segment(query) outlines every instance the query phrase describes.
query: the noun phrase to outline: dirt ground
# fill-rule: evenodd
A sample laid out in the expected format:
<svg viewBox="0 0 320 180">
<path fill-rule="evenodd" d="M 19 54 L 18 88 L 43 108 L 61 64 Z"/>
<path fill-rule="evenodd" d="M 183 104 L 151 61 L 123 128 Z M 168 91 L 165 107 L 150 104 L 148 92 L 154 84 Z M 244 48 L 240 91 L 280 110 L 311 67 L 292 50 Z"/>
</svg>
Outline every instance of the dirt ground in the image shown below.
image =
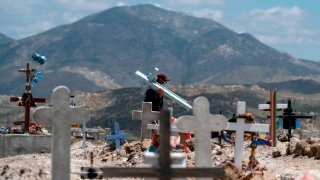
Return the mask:
<svg viewBox="0 0 320 180">
<path fill-rule="evenodd" d="M 94 156 L 93 167 L 100 167 L 114 166 L 121 167 L 130 167 L 139 166 L 143 163 L 144 155 L 143 153 L 148 145 L 148 141 L 141 142 L 135 141 L 122 145 L 121 149 L 113 151 L 111 145 L 104 142 L 86 142 L 86 154 L 82 147 L 82 140 L 73 141 L 71 148 L 71 180 L 80 179 L 80 168 L 84 166 L 89 167 L 90 163 L 89 152 L 93 152 Z M 320 179 L 320 160 L 316 160 L 314 157 L 310 158 L 303 156 L 285 155 L 287 144 L 287 142 L 279 142 L 276 148 L 263 145 L 259 145 L 256 150 L 256 157 L 259 163 L 258 167 L 255 171 L 265 174 L 259 179 L 297 179 L 306 173 L 313 176 L 316 179 Z M 37 154 L 29 154 L 13 156 L 0 159 L 0 179 L 12 179 L 35 180 L 41 180 L 50 179 L 51 173 L 51 153 L 39 153 Z M 224 142 L 220 147 L 214 140 L 212 143 L 212 154 L 213 166 L 217 166 L 220 167 L 230 163 L 233 160 L 234 146 Z M 249 141 L 244 144 L 243 167 L 243 171 L 241 176 L 233 176 L 237 170 L 233 169 L 228 173 L 225 179 L 258 179 L 260 178 L 248 178 L 247 174 L 253 171 L 251 170 L 246 170 L 245 166 L 248 162 L 250 151 L 248 147 L 250 143 Z M 186 153 L 188 167 L 194 166 L 194 152 Z M 275 151 L 279 151 L 282 155 L 276 158 L 271 154 Z M 116 179 L 120 178 L 112 178 Z M 133 178 L 125 178 L 129 179 Z"/>
</svg>

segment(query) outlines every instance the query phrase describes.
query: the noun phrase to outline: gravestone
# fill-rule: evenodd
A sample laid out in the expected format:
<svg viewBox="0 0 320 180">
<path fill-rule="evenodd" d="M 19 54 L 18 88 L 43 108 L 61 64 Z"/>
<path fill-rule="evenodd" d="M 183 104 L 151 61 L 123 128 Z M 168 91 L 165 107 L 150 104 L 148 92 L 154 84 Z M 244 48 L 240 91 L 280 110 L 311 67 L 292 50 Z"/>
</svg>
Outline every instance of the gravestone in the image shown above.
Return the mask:
<svg viewBox="0 0 320 180">
<path fill-rule="evenodd" d="M 245 116 L 241 116 L 246 114 L 245 113 L 246 102 L 242 101 L 238 101 L 237 104 L 236 112 L 237 118 L 237 122 L 235 123 L 228 122 L 227 124 L 227 128 L 224 130 L 229 130 L 236 131 L 236 135 L 235 148 L 234 162 L 237 167 L 241 169 L 242 167 L 242 159 L 243 149 L 244 133 L 245 131 L 250 132 L 269 132 L 270 125 L 266 124 L 261 124 L 255 123 L 253 124 L 249 123 L 245 123 Z"/>
<path fill-rule="evenodd" d="M 318 137 L 319 135 L 319 130 L 314 129 L 313 124 L 309 123 L 307 126 L 307 130 L 302 130 L 302 136 L 305 137 L 311 138 L 312 137 Z"/>
<path fill-rule="evenodd" d="M 151 167 L 153 168 L 145 167 L 105 167 L 101 168 L 91 167 L 81 167 L 81 177 L 91 179 L 99 176 L 98 172 L 102 172 L 104 178 L 113 177 L 156 177 L 162 180 L 170 180 L 171 178 L 182 177 L 222 177 L 225 175 L 224 168 L 214 168 L 210 167 L 194 168 L 177 168 L 171 166 L 170 149 L 170 125 L 171 115 L 170 111 L 166 109 L 162 109 L 160 113 L 160 142 L 159 163 L 159 167 Z"/>
<path fill-rule="evenodd" d="M 183 118 L 178 118 L 178 122 L 171 125 L 171 131 L 176 132 L 184 132 L 188 131 L 191 132 L 195 132 L 195 138 L 196 146 L 195 150 L 196 155 L 198 154 L 203 155 L 196 159 L 196 165 L 205 167 L 212 164 L 211 159 L 211 146 L 210 140 L 202 141 L 204 136 L 197 136 L 197 131 L 203 132 L 203 130 L 208 132 L 209 136 L 209 140 L 211 138 L 210 134 L 212 125 L 207 125 L 210 123 L 202 123 L 203 119 L 200 123 L 197 119 L 188 121 L 189 125 L 180 125 L 186 122 L 179 121 Z M 237 113 L 238 117 L 236 123 L 227 122 L 227 118 L 219 117 L 217 119 L 222 118 L 226 123 L 226 127 L 222 130 L 229 130 L 236 131 L 236 135 L 235 156 L 234 154 L 235 160 L 235 165 L 241 169 L 242 163 L 242 159 L 243 149 L 242 149 L 244 138 L 244 131 L 251 132 L 269 132 L 269 124 L 262 124 L 254 123 L 256 124 L 245 123 L 245 119 L 240 116 L 245 114 L 245 109 L 246 103 L 240 100 L 237 104 Z M 159 129 L 159 125 L 148 124 L 148 129 Z M 206 152 L 202 151 L 197 153 L 197 146 L 199 150 L 200 149 L 206 149 Z M 198 108 L 199 105 L 193 104 L 194 109 Z M 200 125 L 205 126 L 204 128 L 202 127 L 197 127 Z M 201 164 L 197 164 L 197 161 L 203 163 Z M 215 121 L 213 118 L 209 121 Z M 200 144 L 197 145 L 197 140 Z M 196 127 L 200 128 L 198 131 Z M 204 106 L 203 109 L 207 109 Z M 183 126 L 189 126 L 187 128 Z M 189 118 L 193 118 L 188 116 L 187 116 Z M 209 150 L 210 153 L 208 154 Z M 212 117 L 212 115 L 209 116 Z M 185 130 L 188 129 L 190 130 Z"/>
<path fill-rule="evenodd" d="M 142 111 L 137 110 L 133 110 L 132 115 L 132 119 L 135 120 L 141 120 L 141 140 L 140 138 L 141 142 L 145 139 L 148 138 L 150 138 L 150 133 L 147 128 L 147 125 L 152 122 L 155 121 L 159 120 L 160 115 L 158 114 L 161 112 L 157 111 L 152 111 L 152 103 L 150 102 L 143 102 L 142 105 Z"/>
<path fill-rule="evenodd" d="M 221 131 L 227 127 L 227 120 L 225 116 L 219 114 L 215 115 L 210 114 L 209 108 L 209 104 L 208 100 L 204 97 L 199 97 L 194 100 L 193 105 L 193 116 L 187 115 L 189 116 L 183 116 L 179 117 L 176 124 L 178 131 L 183 132 L 194 132 L 195 136 L 195 163 L 196 167 L 211 167 L 212 165 L 211 150 L 212 152 L 211 145 L 211 131 Z"/>
<path fill-rule="evenodd" d="M 53 91 L 51 101 L 51 106 L 46 106 L 38 107 L 34 110 L 33 114 L 34 120 L 40 123 L 48 124 L 52 126 L 53 133 L 52 144 L 52 171 L 51 175 L 53 180 L 66 180 L 70 179 L 70 143 L 71 145 L 70 134 L 71 124 L 76 123 L 85 123 L 90 119 L 89 112 L 85 107 L 72 107 L 69 103 L 70 91 L 67 87 L 63 86 L 57 86 Z"/>
<path fill-rule="evenodd" d="M 116 121 L 114 124 L 114 132 L 113 132 L 109 135 L 106 136 L 106 140 L 113 141 L 115 144 L 116 149 L 119 149 L 122 141 L 128 138 L 128 133 L 123 132 L 125 131 L 120 130 L 119 122 Z"/>
</svg>

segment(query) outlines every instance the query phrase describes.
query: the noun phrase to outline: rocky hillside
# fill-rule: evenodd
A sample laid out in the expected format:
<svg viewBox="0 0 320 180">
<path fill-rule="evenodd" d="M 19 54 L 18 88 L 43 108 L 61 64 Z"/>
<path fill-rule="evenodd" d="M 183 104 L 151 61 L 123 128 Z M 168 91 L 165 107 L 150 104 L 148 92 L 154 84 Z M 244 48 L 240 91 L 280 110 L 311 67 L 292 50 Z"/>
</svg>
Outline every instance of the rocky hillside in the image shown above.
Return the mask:
<svg viewBox="0 0 320 180">
<path fill-rule="evenodd" d="M 170 11 L 150 5 L 131 6 L 115 7 L 86 17 L 74 23 L 56 27 L 45 32 L 0 46 L 1 73 L 8 75 L 0 80 L 0 94 L 8 94 L 21 95 L 24 90 L 24 75 L 17 70 L 25 67 L 27 62 L 31 62 L 30 58 L 32 53 L 37 52 L 47 56 L 48 61 L 43 68 L 45 73 L 42 81 L 33 87 L 33 92 L 39 96 L 49 97 L 54 86 L 65 84 L 73 91 L 92 92 L 123 87 L 129 87 L 138 86 L 140 80 L 133 74 L 137 70 L 148 73 L 156 66 L 173 78 L 172 83 L 176 85 L 205 84 L 249 84 L 267 82 L 276 82 L 298 78 L 317 79 L 320 72 L 319 63 L 305 60 L 299 60 L 264 44 L 248 33 L 239 34 L 213 20 L 193 17 L 182 13 Z"/>
<path fill-rule="evenodd" d="M 140 131 L 140 122 L 131 120 L 131 114 L 132 110 L 141 110 L 142 102 L 144 97 L 140 88 L 120 88 L 122 89 L 109 90 L 91 93 L 74 92 L 77 104 L 86 107 L 90 110 L 91 118 L 87 125 L 89 127 L 94 127 L 99 126 L 105 128 L 107 127 L 112 128 L 114 125 L 114 121 L 119 121 L 121 128 L 131 133 L 136 137 Z M 194 99 L 200 96 L 204 96 L 210 101 L 210 112 L 214 114 L 222 113 L 224 115 L 229 119 L 235 113 L 236 101 L 246 101 L 248 112 L 252 112 L 258 121 L 265 121 L 268 114 L 269 113 L 258 110 L 258 104 L 267 102 L 269 99 L 269 91 L 256 85 L 250 85 L 246 86 L 240 85 L 227 85 L 223 86 L 207 85 L 202 85 L 200 86 L 170 86 L 170 89 L 185 99 L 191 104 Z M 312 111 L 316 113 L 319 118 L 320 100 L 320 93 L 310 94 L 303 94 L 298 92 L 294 92 L 286 90 L 279 90 L 278 95 L 278 102 L 285 103 L 288 97 L 296 99 L 293 106 L 295 112 L 299 113 L 308 114 Z M 9 103 L 9 96 L 1 96 L 0 111 L 1 118 L 0 121 L 0 126 L 12 125 L 12 121 L 24 120 L 24 108 L 16 106 L 16 103 Z M 164 105 L 166 107 L 173 107 L 173 116 L 178 117 L 183 115 L 192 114 L 192 111 L 188 111 L 176 103 L 166 97 Z M 316 121 L 316 126 L 320 126 L 320 122 Z M 50 99 L 48 99 L 48 103 L 50 103 Z"/>
</svg>

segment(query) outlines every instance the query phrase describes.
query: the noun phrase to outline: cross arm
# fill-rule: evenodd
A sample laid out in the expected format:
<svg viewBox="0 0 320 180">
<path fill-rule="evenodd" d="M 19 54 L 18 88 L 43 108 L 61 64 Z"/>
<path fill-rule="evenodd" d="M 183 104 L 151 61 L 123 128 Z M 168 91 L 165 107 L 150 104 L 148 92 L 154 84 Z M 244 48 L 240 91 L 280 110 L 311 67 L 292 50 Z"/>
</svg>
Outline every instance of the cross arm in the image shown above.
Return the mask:
<svg viewBox="0 0 320 180">
<path fill-rule="evenodd" d="M 48 125 L 52 125 L 53 118 L 53 114 L 52 107 L 46 106 L 40 106 L 42 107 L 37 107 L 33 112 L 33 117 L 35 121 L 39 123 Z"/>
<path fill-rule="evenodd" d="M 142 118 L 142 112 L 137 110 L 133 110 L 132 113 L 132 120 L 141 120 Z"/>
<path fill-rule="evenodd" d="M 253 132 L 269 132 L 269 125 L 267 124 L 256 124 L 244 123 L 244 131 Z M 226 123 L 228 124 L 225 130 L 231 130 L 236 131 L 239 125 L 236 123 Z"/>
<path fill-rule="evenodd" d="M 227 127 L 227 123 L 228 119 L 224 116 L 219 114 L 215 115 L 210 114 L 209 116 L 209 120 L 212 121 L 207 125 L 210 126 L 210 130 L 214 131 L 212 132 L 217 132 L 222 130 L 226 128 Z"/>
<path fill-rule="evenodd" d="M 10 97 L 10 102 L 15 102 L 19 101 L 21 97 Z"/>
<path fill-rule="evenodd" d="M 73 121 L 73 123 L 77 123 L 81 124 L 86 123 L 89 119 L 90 121 L 90 114 L 87 108 L 83 107 L 70 107 L 70 111 L 69 116 L 70 114 L 70 119 L 74 120 Z"/>
<path fill-rule="evenodd" d="M 176 125 L 179 132 L 187 132 L 194 131 L 196 124 L 195 120 L 193 116 L 185 115 L 187 116 L 182 116 L 177 119 Z"/>
</svg>

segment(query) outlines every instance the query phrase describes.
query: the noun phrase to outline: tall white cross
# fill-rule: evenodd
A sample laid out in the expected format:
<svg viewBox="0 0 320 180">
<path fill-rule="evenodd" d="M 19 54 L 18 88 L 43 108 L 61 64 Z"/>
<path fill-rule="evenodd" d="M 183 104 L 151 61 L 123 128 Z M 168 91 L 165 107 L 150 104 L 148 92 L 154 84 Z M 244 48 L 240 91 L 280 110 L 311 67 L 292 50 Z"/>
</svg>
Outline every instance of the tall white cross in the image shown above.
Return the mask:
<svg viewBox="0 0 320 180">
<path fill-rule="evenodd" d="M 40 123 L 45 124 L 52 125 L 53 132 L 52 147 L 52 171 L 51 175 L 53 180 L 66 180 L 70 179 L 70 146 L 71 142 L 70 138 L 71 124 L 76 123 L 83 123 L 88 122 L 90 118 L 89 111 L 84 107 L 70 106 L 69 100 L 70 98 L 70 90 L 65 86 L 57 86 L 53 91 L 51 101 L 51 106 L 44 106 L 38 107 L 34 110 L 33 114 L 34 120 Z"/>
<path fill-rule="evenodd" d="M 150 132 L 148 135 L 148 133 L 147 125 L 152 122 L 155 121 L 159 120 L 160 116 L 160 112 L 158 111 L 152 111 L 152 103 L 150 102 L 143 102 L 142 105 L 142 111 L 137 110 L 133 110 L 132 115 L 132 119 L 135 120 L 141 120 L 141 141 L 142 141 L 147 138 L 150 138 Z"/>
<path fill-rule="evenodd" d="M 228 122 L 227 128 L 224 130 L 231 130 L 236 131 L 235 149 L 235 153 L 234 157 L 236 166 L 241 169 L 242 165 L 243 144 L 244 138 L 244 133 L 245 131 L 250 132 L 269 132 L 269 124 L 262 124 L 254 123 L 256 124 L 245 123 L 245 119 L 243 118 L 237 118 L 237 122 L 235 123 Z M 237 104 L 236 115 L 242 117 L 240 116 L 245 114 L 245 112 L 246 102 L 244 101 L 238 101 Z"/>
<path fill-rule="evenodd" d="M 196 167 L 212 167 L 211 150 L 212 152 L 211 145 L 211 131 L 221 131 L 227 127 L 227 120 L 225 116 L 221 115 L 214 115 L 210 114 L 209 105 L 208 100 L 204 97 L 199 97 L 194 100 L 193 105 L 193 116 L 182 116 L 178 118 L 176 125 L 179 132 L 195 132 L 195 163 Z"/>
</svg>

